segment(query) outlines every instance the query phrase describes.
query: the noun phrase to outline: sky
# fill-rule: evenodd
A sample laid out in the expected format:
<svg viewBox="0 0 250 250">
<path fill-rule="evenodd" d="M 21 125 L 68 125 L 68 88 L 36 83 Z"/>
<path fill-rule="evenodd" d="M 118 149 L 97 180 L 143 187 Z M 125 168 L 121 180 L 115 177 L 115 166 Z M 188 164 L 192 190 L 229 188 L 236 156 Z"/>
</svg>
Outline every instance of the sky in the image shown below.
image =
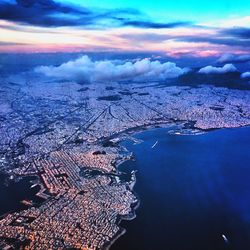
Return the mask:
<svg viewBox="0 0 250 250">
<path fill-rule="evenodd" d="M 106 52 L 141 52 L 162 53 L 168 56 L 177 57 L 186 56 L 202 57 L 232 55 L 239 57 L 250 54 L 250 0 L 222 0 L 218 1 L 204 0 L 170 0 L 142 0 L 101 0 L 65 0 L 0 0 L 0 52 L 15 53 L 60 52 Z"/>
</svg>

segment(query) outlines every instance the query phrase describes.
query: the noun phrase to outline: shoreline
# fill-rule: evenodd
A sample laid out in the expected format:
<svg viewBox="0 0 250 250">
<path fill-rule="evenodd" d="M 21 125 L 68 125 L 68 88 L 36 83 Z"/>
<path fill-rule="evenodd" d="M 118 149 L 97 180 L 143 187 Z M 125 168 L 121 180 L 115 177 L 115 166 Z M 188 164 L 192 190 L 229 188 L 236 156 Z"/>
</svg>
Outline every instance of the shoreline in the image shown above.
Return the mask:
<svg viewBox="0 0 250 250">
<path fill-rule="evenodd" d="M 132 213 L 132 214 L 121 216 L 119 216 L 117 223 L 120 229 L 117 234 L 103 249 L 106 250 L 110 250 L 110 249 L 120 237 L 121 237 L 127 232 L 126 228 L 120 226 L 121 222 L 124 221 L 131 221 L 135 219 L 136 219 L 137 215 L 136 214 L 136 210 L 140 207 L 140 203 L 141 203 L 139 195 L 135 192 L 134 188 L 136 184 L 136 172 L 138 170 L 133 170 L 134 172 L 133 171 L 135 178 L 133 185 L 132 183 L 132 188 L 130 185 L 130 190 L 135 196 L 137 200 L 134 207 L 131 207 Z M 157 124 L 146 126 L 141 129 L 137 127 L 136 128 L 129 131 L 127 135 L 135 135 L 144 131 L 147 131 L 157 129 L 165 129 L 180 125 L 184 125 L 181 123 L 182 124 L 172 123 L 164 123 L 160 124 Z M 126 162 L 127 162 L 135 160 L 135 159 L 131 157 L 128 159 L 123 160 L 116 165 L 116 171 L 118 175 L 118 177 L 121 173 L 122 172 L 118 169 Z M 128 150 L 123 146 L 121 144 L 125 139 L 126 141 L 126 136 L 125 137 L 118 141 L 117 147 L 118 147 L 124 151 L 128 152 Z M 119 136 L 115 137 L 119 139 Z M 131 140 L 131 138 L 127 138 L 129 140 Z M 120 133 L 123 134 L 124 132 Z"/>
<path fill-rule="evenodd" d="M 135 192 L 134 187 L 136 184 L 136 180 L 135 182 L 132 188 L 131 187 L 131 192 L 135 195 L 138 201 L 137 200 L 136 206 L 132 208 L 135 215 L 129 218 L 125 216 L 120 216 L 118 224 L 119 228 L 120 227 L 121 233 L 115 236 L 114 238 L 107 247 L 104 247 L 104 250 L 109 250 L 114 243 L 127 232 L 127 229 L 120 226 L 120 225 L 122 221 L 131 221 L 135 219 L 136 219 L 136 211 L 140 206 L 140 199 L 139 195 Z M 183 125 L 184 129 L 187 129 L 184 127 L 185 123 L 185 122 L 180 124 L 170 123 L 164 124 L 166 123 L 161 124 L 163 126 L 157 127 L 159 124 L 147 126 L 140 130 L 136 129 L 132 131 L 129 131 L 129 134 L 135 135 L 143 132 L 152 130 L 157 129 L 165 129 L 180 125 Z M 226 128 L 222 128 L 210 129 L 205 131 L 202 129 L 198 129 L 194 127 L 190 129 L 198 130 L 209 133 L 209 132 L 227 129 L 235 129 L 239 128 L 250 127 L 250 125 L 247 125 L 243 126 Z M 131 159 L 126 159 L 118 164 L 115 169 L 120 173 L 119 168 L 120 166 L 126 162 L 133 161 L 133 159 L 129 158 Z M 125 147 L 121 146 L 121 144 L 124 140 L 124 138 L 118 142 L 118 146 L 123 148 L 123 149 L 128 151 Z M 188 136 L 191 135 L 195 136 L 200 134 L 183 134 Z M 129 141 L 132 138 L 128 138 Z M 134 170 L 132 171 L 136 171 L 138 170 Z"/>
<path fill-rule="evenodd" d="M 173 127 L 178 126 L 182 129 L 186 130 L 185 126 L 186 122 L 182 122 L 178 121 L 177 123 L 173 122 L 161 123 L 151 124 L 146 126 L 142 126 L 128 129 L 130 131 L 123 131 L 117 135 L 109 137 L 108 139 L 112 138 L 113 139 L 119 139 L 116 145 L 121 151 L 120 153 L 122 154 L 122 151 L 126 150 L 126 152 L 129 152 L 125 147 L 120 144 L 125 140 L 131 140 L 131 138 L 128 138 L 128 135 L 135 135 L 147 131 L 158 129 L 170 129 Z M 140 200 L 139 195 L 135 192 L 134 187 L 136 184 L 136 177 L 131 187 L 128 182 L 129 189 L 135 196 L 137 200 L 131 208 L 131 213 L 127 215 L 119 216 L 117 221 L 117 225 L 118 225 L 120 229 L 111 241 L 107 243 L 107 246 L 104 246 L 102 249 L 109 250 L 114 243 L 122 236 L 127 232 L 127 229 L 120 226 L 122 221 L 131 221 L 136 219 L 136 211 L 140 206 Z M 134 159 L 131 157 L 129 158 L 120 160 L 115 167 L 115 173 L 110 173 L 99 170 L 103 175 L 120 175 L 121 171 L 119 169 L 123 163 L 131 161 Z M 249 125 L 244 126 L 225 128 L 221 128 L 213 129 L 206 132 L 224 129 L 234 129 L 238 128 L 249 127 Z M 35 183 L 40 187 L 38 192 L 35 196 L 41 191 L 41 187 L 40 178 L 38 178 Z M 39 177 L 36 175 L 30 175 L 28 176 L 19 176 L 20 180 L 24 178 L 35 177 Z M 1 216 L 0 219 L 7 215 L 14 211 L 10 211 Z M 103 141 L 101 140 L 96 143 L 102 145 Z M 8 177 L 10 173 L 3 172 Z M 198 130 L 194 127 L 188 129 L 193 129 Z M 197 135 L 195 134 L 189 134 L 192 135 Z M 198 129 L 202 131 L 202 129 Z M 107 140 L 107 138 L 104 139 Z"/>
</svg>

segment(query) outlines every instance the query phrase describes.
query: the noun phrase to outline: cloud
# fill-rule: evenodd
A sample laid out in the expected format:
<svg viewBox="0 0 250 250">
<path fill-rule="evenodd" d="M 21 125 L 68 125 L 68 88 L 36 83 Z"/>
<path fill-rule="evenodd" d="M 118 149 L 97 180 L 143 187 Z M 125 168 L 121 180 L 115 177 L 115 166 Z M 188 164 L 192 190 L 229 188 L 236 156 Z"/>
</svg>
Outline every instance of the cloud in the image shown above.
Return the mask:
<svg viewBox="0 0 250 250">
<path fill-rule="evenodd" d="M 245 79 L 247 79 L 245 78 L 250 79 L 250 72 L 245 72 L 241 74 L 241 78 Z"/>
<path fill-rule="evenodd" d="M 176 34 L 169 34 L 171 33 L 166 34 L 152 33 L 154 32 L 148 33 L 143 33 L 125 34 L 121 34 L 120 37 L 131 41 L 131 40 L 135 42 L 161 42 L 169 40 L 172 40 L 176 42 L 200 43 L 205 43 L 213 45 L 224 45 L 232 47 L 238 47 L 249 48 L 250 46 L 250 41 L 246 39 L 240 39 L 237 37 L 229 37 L 225 35 L 223 35 L 215 30 L 214 29 L 215 34 L 209 35 L 200 34 L 192 35 L 186 34 L 188 35 Z M 192 34 L 195 30 L 194 28 L 193 32 L 191 29 L 190 32 Z M 184 23 L 182 23 L 182 26 L 184 26 Z M 245 58 L 243 57 L 242 61 Z M 189 24 L 190 26 L 191 28 L 191 24 Z M 188 26 L 188 21 L 187 24 Z"/>
<path fill-rule="evenodd" d="M 231 72 L 236 72 L 237 70 L 237 68 L 232 64 L 227 64 L 222 67 L 218 67 L 208 66 L 205 67 L 200 69 L 199 72 L 199 73 L 206 74 L 223 74 Z"/>
<path fill-rule="evenodd" d="M 174 44 L 182 43 L 184 45 L 177 47 L 176 51 L 171 51 L 171 55 L 181 55 L 184 50 L 184 54 L 189 54 L 189 51 L 191 51 L 191 55 L 209 56 L 219 56 L 222 52 L 235 51 L 241 51 L 241 52 L 250 48 L 250 42 L 246 40 L 237 38 L 223 36 L 219 33 L 217 29 L 212 29 L 204 34 L 204 30 L 198 29 L 197 30 L 194 26 L 190 27 L 183 34 L 178 29 L 177 33 L 176 30 L 165 32 L 158 31 L 126 33 L 117 34 L 117 37 L 125 40 L 130 43 L 142 46 L 146 46 L 149 44 L 156 49 L 160 47 L 164 50 L 164 43 L 166 47 Z M 247 57 L 243 56 L 240 60 L 246 60 Z M 169 46 L 169 50 L 172 48 Z M 193 49 L 196 48 L 196 50 Z M 201 49 L 201 51 L 198 50 Z"/>
<path fill-rule="evenodd" d="M 220 32 L 223 34 L 228 35 L 242 39 L 246 39 L 249 40 L 250 38 L 250 28 L 239 27 L 235 27 L 235 28 L 224 29 Z"/>
<path fill-rule="evenodd" d="M 152 61 L 148 59 L 144 59 L 133 62 L 129 62 L 109 61 L 108 60 L 102 61 L 92 61 L 89 57 L 85 55 L 76 60 L 65 63 L 57 67 L 51 66 L 42 66 L 35 68 L 35 72 L 44 74 L 49 77 L 62 78 L 67 80 L 71 80 L 79 82 L 85 82 L 118 81 L 124 80 L 147 81 L 153 80 L 153 81 L 169 79 L 170 78 L 175 78 L 190 71 L 186 68 L 177 67 L 175 63 L 170 62 L 162 63 L 158 61 Z"/>
<path fill-rule="evenodd" d="M 75 25 L 80 21 L 84 24 L 89 23 L 88 17 L 91 17 L 92 13 L 88 10 L 83 8 L 77 8 L 73 6 L 59 3 L 52 0 L 19 0 L 15 1 L 9 2 L 4 1 L 0 3 L 0 18 L 4 20 L 12 21 L 27 24 L 48 27 L 68 26 Z"/>
<path fill-rule="evenodd" d="M 133 26 L 133 27 L 161 29 L 162 28 L 172 28 L 191 25 L 190 22 L 175 22 L 159 23 L 150 21 L 139 11 L 135 9 L 115 9 L 111 10 L 99 9 L 91 9 L 76 5 L 68 4 L 51 0 L 18 0 L 14 1 L 0 1 L 0 19 L 19 23 L 29 25 L 45 27 L 81 26 L 92 29 L 110 27 Z"/>
<path fill-rule="evenodd" d="M 8 42 L 0 41 L 0 46 L 13 46 L 20 45 L 24 45 L 26 44 L 22 43 Z"/>
<path fill-rule="evenodd" d="M 133 26 L 143 28 L 164 29 L 162 28 L 172 29 L 170 28 L 182 27 L 189 26 L 193 23 L 189 22 L 178 22 L 162 23 L 158 23 L 146 21 L 126 21 L 122 24 L 125 26 Z"/>
<path fill-rule="evenodd" d="M 219 63 L 239 63 L 243 62 L 242 63 L 250 61 L 250 55 L 239 55 L 229 54 L 225 54 L 221 56 L 217 61 Z"/>
<path fill-rule="evenodd" d="M 180 36 L 176 36 L 174 39 L 177 41 L 193 42 L 198 43 L 206 43 L 218 45 L 223 45 L 236 47 L 240 47 L 249 48 L 250 46 L 250 28 L 239 27 L 233 28 L 216 28 L 204 26 L 201 26 L 200 28 L 206 29 L 214 32 L 214 34 L 203 34 L 199 36 L 191 34 L 192 35 Z M 193 25 L 193 27 L 199 27 L 198 25 Z"/>
<path fill-rule="evenodd" d="M 236 47 L 250 47 L 250 41 L 246 39 L 240 39 L 237 37 L 227 37 L 224 35 L 223 37 L 223 35 L 219 33 L 215 35 L 217 36 L 216 37 L 208 36 L 191 36 L 193 35 L 187 36 L 178 36 L 174 39 L 177 41 L 193 42 L 198 43 L 206 43 L 218 45 L 224 45 Z"/>
</svg>

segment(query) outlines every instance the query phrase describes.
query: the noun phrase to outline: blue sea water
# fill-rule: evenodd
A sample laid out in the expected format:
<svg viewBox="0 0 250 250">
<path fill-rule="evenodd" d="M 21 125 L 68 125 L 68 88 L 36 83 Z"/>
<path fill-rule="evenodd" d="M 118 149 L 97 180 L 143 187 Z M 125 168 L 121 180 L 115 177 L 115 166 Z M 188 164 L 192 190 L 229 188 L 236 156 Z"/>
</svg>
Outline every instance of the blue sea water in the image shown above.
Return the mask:
<svg viewBox="0 0 250 250">
<path fill-rule="evenodd" d="M 122 221 L 121 226 L 127 229 L 126 234 L 119 238 L 111 248 L 113 250 L 153 250 L 157 249 L 166 250 L 246 250 L 250 249 L 250 127 L 217 130 L 200 135 L 179 136 L 167 134 L 167 129 L 155 129 L 137 134 L 136 137 L 144 141 L 140 144 L 134 144 L 130 141 L 126 141 L 122 144 L 134 153 L 136 160 L 127 162 L 122 165 L 121 169 L 127 171 L 134 169 L 138 170 L 135 190 L 140 199 L 140 206 L 136 212 L 137 216 L 134 221 Z M 158 140 L 158 144 L 154 148 L 150 147 Z"/>
<path fill-rule="evenodd" d="M 32 185 L 30 181 L 34 179 L 35 178 L 29 177 L 23 178 L 23 179 L 18 181 L 18 182 L 7 180 L 7 176 L 5 174 L 1 173 L 0 174 L 0 198 L 1 202 L 0 209 L 0 216 L 2 216 L 7 213 L 22 210 L 28 207 L 21 203 L 22 200 L 27 199 L 32 201 L 36 203 L 38 203 L 42 201 L 42 199 L 35 196 L 38 191 L 39 191 L 39 187 L 37 186 L 33 188 L 31 188 L 31 184 Z"/>
</svg>

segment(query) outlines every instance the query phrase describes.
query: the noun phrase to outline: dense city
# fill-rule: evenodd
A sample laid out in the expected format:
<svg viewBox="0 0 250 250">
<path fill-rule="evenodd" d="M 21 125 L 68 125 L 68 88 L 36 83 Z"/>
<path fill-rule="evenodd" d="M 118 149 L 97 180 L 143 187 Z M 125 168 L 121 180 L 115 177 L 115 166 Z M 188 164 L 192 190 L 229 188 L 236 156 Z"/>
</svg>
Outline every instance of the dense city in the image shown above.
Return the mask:
<svg viewBox="0 0 250 250">
<path fill-rule="evenodd" d="M 124 139 L 134 140 L 133 133 L 152 127 L 178 125 L 178 135 L 184 134 L 187 130 L 204 132 L 214 129 L 246 126 L 250 124 L 250 92 L 207 85 L 201 85 L 196 87 L 182 86 L 170 86 L 153 82 L 145 84 L 139 83 L 131 83 L 128 90 L 127 83 L 99 83 L 82 85 L 72 82 L 39 82 L 39 79 L 34 79 L 29 82 L 11 82 L 5 79 L 1 79 L 2 83 L 0 87 L 1 96 L 0 105 L 0 170 L 8 175 L 9 179 L 19 180 L 31 176 L 36 177 L 32 184 L 40 187 L 37 195 L 43 201 L 36 205 L 31 201 L 26 201 L 27 206 L 25 210 L 10 212 L 2 216 L 0 222 L 0 249 L 80 249 L 85 250 L 106 249 L 125 231 L 119 225 L 121 220 L 125 219 L 129 220 L 135 218 L 135 210 L 139 202 L 138 198 L 133 191 L 133 187 L 136 181 L 136 172 L 131 172 L 130 181 L 123 179 L 119 167 L 124 161 L 133 159 L 133 154 L 119 144 Z"/>
</svg>

